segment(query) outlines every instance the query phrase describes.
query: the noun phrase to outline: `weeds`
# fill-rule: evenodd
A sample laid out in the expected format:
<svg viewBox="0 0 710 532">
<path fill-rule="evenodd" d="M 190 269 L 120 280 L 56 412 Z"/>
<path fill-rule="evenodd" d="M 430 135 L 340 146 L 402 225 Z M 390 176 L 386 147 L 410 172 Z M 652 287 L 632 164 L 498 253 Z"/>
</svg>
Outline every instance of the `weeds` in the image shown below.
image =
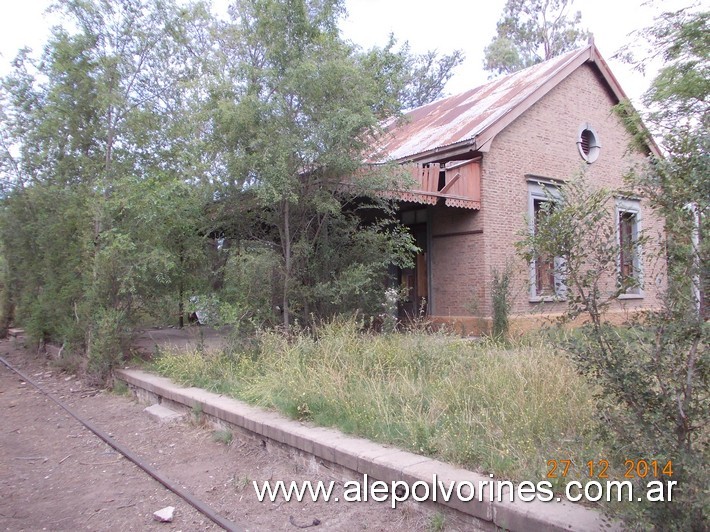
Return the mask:
<svg viewBox="0 0 710 532">
<path fill-rule="evenodd" d="M 549 457 L 581 461 L 600 454 L 592 438 L 598 427 L 592 389 L 564 357 L 555 354 L 541 339 L 504 348 L 493 342 L 471 342 L 441 333 L 414 332 L 376 335 L 363 334 L 353 321 L 338 321 L 319 327 L 312 335 L 302 334 L 288 339 L 276 333 L 261 333 L 254 353 L 231 354 L 165 353 L 154 364 L 159 372 L 187 385 L 199 386 L 266 407 L 276 408 L 296 419 L 308 419 L 319 425 L 337 427 L 341 430 L 507 478 L 519 479 L 544 478 Z"/>
<path fill-rule="evenodd" d="M 242 491 L 246 488 L 251 485 L 251 479 L 247 476 L 239 477 L 238 479 L 235 475 L 232 479 L 235 491 Z"/>
<path fill-rule="evenodd" d="M 203 408 L 201 403 L 195 403 L 191 410 L 192 419 L 195 424 L 199 426 L 203 424 L 205 420 L 204 417 Z"/>
<path fill-rule="evenodd" d="M 123 381 L 115 378 L 111 391 L 115 394 L 121 396 L 132 396 L 131 391 L 128 385 Z"/>
<path fill-rule="evenodd" d="M 507 339 L 509 331 L 509 315 L 511 308 L 511 289 L 510 285 L 513 272 L 512 267 L 509 261 L 502 271 L 492 267 L 491 273 L 492 277 L 491 284 L 491 293 L 493 309 L 493 316 L 492 333 L 494 338 L 503 340 Z"/>
<path fill-rule="evenodd" d="M 214 430 L 212 437 L 213 441 L 227 445 L 231 443 L 233 439 L 233 434 L 230 430 L 224 429 Z"/>
<path fill-rule="evenodd" d="M 440 532 L 444 530 L 446 521 L 445 517 L 442 513 L 438 512 L 431 517 L 427 528 L 428 532 Z"/>
</svg>

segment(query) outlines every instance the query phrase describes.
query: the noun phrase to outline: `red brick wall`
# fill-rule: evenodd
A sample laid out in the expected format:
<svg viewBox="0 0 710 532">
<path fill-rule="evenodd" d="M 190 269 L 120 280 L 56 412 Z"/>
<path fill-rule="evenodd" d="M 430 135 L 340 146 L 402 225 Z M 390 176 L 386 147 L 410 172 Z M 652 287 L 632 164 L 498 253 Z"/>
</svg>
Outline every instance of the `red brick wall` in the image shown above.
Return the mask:
<svg viewBox="0 0 710 532">
<path fill-rule="evenodd" d="M 492 267 L 503 269 L 508 261 L 512 263 L 515 271 L 513 313 L 554 313 L 564 309 L 562 304 L 530 302 L 528 265 L 515 254 L 514 243 L 520 239 L 519 233 L 526 228 L 525 216 L 528 209 L 528 187 L 525 174 L 567 180 L 585 169 L 587 181 L 591 184 L 622 189 L 624 175 L 631 167 L 644 163 L 644 155 L 629 152 L 629 135 L 611 109 L 615 103 L 592 66 L 583 65 L 495 137 L 489 152 L 483 156 L 481 212 L 437 207 L 432 212 L 432 291 L 433 315 L 442 317 L 465 316 L 491 317 L 490 281 Z M 663 285 L 663 272 L 648 246 L 644 251 L 644 299 L 620 301 L 619 306 L 628 309 L 657 306 L 657 283 Z M 588 165 L 580 156 L 576 143 L 580 127 L 587 122 L 596 132 L 602 147 L 598 160 Z M 647 230 L 660 229 L 661 225 L 642 202 L 642 229 Z M 437 234 L 468 231 L 482 228 L 482 234 L 436 238 Z"/>
<path fill-rule="evenodd" d="M 432 284 L 434 290 L 430 292 L 431 302 L 430 313 L 439 316 L 479 315 L 483 309 L 482 304 L 484 296 L 483 283 L 485 270 L 482 258 L 484 256 L 481 212 L 472 210 L 436 206 L 430 211 L 431 229 L 431 254 Z"/>
</svg>

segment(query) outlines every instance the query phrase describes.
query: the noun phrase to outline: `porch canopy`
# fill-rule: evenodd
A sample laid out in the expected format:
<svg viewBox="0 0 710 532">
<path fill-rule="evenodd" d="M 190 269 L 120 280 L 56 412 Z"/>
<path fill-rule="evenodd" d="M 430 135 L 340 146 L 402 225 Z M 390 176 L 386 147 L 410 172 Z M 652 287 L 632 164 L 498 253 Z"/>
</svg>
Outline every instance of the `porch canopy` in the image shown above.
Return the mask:
<svg viewBox="0 0 710 532">
<path fill-rule="evenodd" d="M 481 158 L 462 161 L 454 161 L 446 163 L 408 163 L 396 166 L 397 180 L 402 184 L 389 190 L 379 192 L 384 196 L 395 198 L 403 201 L 424 204 L 435 205 L 442 199 L 445 206 L 479 210 L 481 206 Z"/>
</svg>

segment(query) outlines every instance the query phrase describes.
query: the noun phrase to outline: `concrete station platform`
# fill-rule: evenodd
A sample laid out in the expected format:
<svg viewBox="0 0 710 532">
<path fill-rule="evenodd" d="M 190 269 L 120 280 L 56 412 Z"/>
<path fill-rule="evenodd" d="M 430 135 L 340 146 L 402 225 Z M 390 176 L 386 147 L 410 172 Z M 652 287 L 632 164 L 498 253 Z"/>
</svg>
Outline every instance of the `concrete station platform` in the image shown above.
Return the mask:
<svg viewBox="0 0 710 532">
<path fill-rule="evenodd" d="M 302 461 L 310 468 L 325 467 L 331 474 L 336 473 L 344 480 L 362 480 L 365 474 L 371 481 L 379 480 L 390 484 L 395 481 L 405 481 L 411 486 L 420 481 L 432 485 L 433 475 L 446 486 L 451 482 L 479 485 L 479 481 L 490 481 L 490 478 L 430 458 L 344 434 L 334 429 L 317 427 L 289 419 L 277 413 L 254 407 L 237 400 L 196 388 L 181 387 L 169 380 L 140 370 L 124 369 L 115 371 L 115 377 L 127 383 L 138 399 L 146 403 L 159 404 L 176 412 L 199 411 L 217 425 L 237 431 L 241 435 L 262 440 L 263 445 Z M 620 524 L 610 521 L 597 511 L 562 500 L 523 502 L 519 500 L 500 502 L 489 498 L 486 491 L 482 500 L 461 501 L 455 495 L 445 502 L 441 497 L 421 503 L 436 511 L 442 511 L 467 528 L 475 530 L 548 531 L 560 532 L 576 531 L 621 530 Z M 468 487 L 464 484 L 462 493 L 467 494 Z"/>
</svg>

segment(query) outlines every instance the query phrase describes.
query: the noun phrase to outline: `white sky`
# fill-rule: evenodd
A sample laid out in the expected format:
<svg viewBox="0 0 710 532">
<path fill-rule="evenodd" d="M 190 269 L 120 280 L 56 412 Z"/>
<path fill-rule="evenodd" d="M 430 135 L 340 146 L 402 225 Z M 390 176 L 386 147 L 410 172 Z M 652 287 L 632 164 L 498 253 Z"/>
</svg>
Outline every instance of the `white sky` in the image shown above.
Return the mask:
<svg viewBox="0 0 710 532">
<path fill-rule="evenodd" d="M 366 48 L 385 44 L 390 33 L 394 33 L 400 42 L 408 41 L 415 52 L 437 49 L 444 54 L 458 48 L 464 51 L 467 60 L 458 69 L 447 87 L 447 92 L 452 94 L 464 91 L 486 82 L 488 74 L 483 70 L 483 50 L 494 34 L 505 0 L 345 0 L 349 15 L 341 25 L 344 37 Z M 631 40 L 630 33 L 650 24 L 659 9 L 640 4 L 645 0 L 576 0 L 573 9 L 582 11 L 582 26 L 593 32 L 596 44 L 627 94 L 638 104 L 640 96 L 650 84 L 649 73 L 644 77 L 627 66 L 609 59 L 619 48 Z M 29 46 L 39 55 L 53 20 L 43 12 L 51 0 L 0 0 L 0 76 L 7 73 L 11 61 L 22 46 Z M 677 9 L 691 4 L 693 0 L 662 0 L 663 10 Z M 228 0 L 215 0 L 216 4 L 223 5 Z"/>
</svg>

